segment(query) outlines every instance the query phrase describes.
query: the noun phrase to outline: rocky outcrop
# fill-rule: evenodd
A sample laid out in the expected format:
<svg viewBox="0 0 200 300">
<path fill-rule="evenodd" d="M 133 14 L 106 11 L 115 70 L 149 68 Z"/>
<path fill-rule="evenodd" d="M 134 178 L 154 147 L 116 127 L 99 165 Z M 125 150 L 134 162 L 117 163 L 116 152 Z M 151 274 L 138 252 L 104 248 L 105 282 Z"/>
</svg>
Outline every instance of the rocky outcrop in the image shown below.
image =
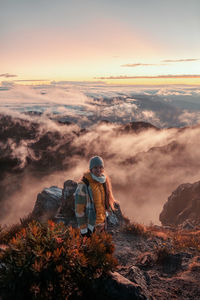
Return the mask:
<svg viewBox="0 0 200 300">
<path fill-rule="evenodd" d="M 148 296 L 148 283 L 149 279 L 146 272 L 145 272 L 141 270 L 136 266 L 131 266 L 128 272 L 127 277 L 130 281 L 134 283 L 139 285 L 142 289 L 146 296 L 147 294 Z"/>
<path fill-rule="evenodd" d="M 142 122 L 131 122 L 124 125 L 124 127 L 122 124 L 122 129 L 119 131 L 127 133 L 132 132 L 138 133 L 145 130 L 152 129 L 156 130 L 160 130 L 159 128 L 154 126 L 155 125 L 149 124 L 151 123 L 144 122 L 140 121 Z"/>
<path fill-rule="evenodd" d="M 61 204 L 62 189 L 55 186 L 53 186 L 49 188 L 45 188 L 42 192 L 38 194 L 36 202 L 33 210 L 31 216 L 35 219 L 41 222 L 45 222 L 49 219 L 50 219 L 54 218 Z"/>
<path fill-rule="evenodd" d="M 61 204 L 59 208 L 55 217 L 55 218 L 57 222 L 61 222 L 61 221 L 66 225 L 76 225 L 75 211 L 74 202 L 75 204 L 74 194 L 77 187 L 77 182 L 70 180 L 68 180 L 64 182 L 64 185 L 62 191 Z"/>
<path fill-rule="evenodd" d="M 96 281 L 96 283 L 93 288 L 95 292 L 95 299 L 100 299 L 119 300 L 117 299 L 129 300 L 133 299 L 140 300 L 146 300 L 150 299 L 148 294 L 143 290 L 141 286 L 134 282 L 133 282 L 121 275 L 117 272 L 112 272 L 107 278 L 101 279 Z"/>
<path fill-rule="evenodd" d="M 45 188 L 42 192 L 38 194 L 36 202 L 34 208 L 32 212 L 31 217 L 41 222 L 47 222 L 50 218 L 58 222 L 62 222 L 66 225 L 77 226 L 74 203 L 75 203 L 74 194 L 77 187 L 77 182 L 70 180 L 64 182 L 63 190 L 59 187 L 53 186 L 49 188 Z M 115 211 L 109 214 L 107 221 L 108 228 L 118 227 L 124 223 L 124 218 L 121 211 L 119 203 L 115 203 Z"/>
<path fill-rule="evenodd" d="M 93 282 L 85 280 L 90 283 L 85 285 L 85 289 L 83 295 L 80 299 L 106 299 L 110 300 L 125 299 L 141 299 L 155 300 L 160 299 L 179 299 L 183 300 L 194 299 L 199 299 L 200 291 L 200 281 L 199 277 L 200 265 L 200 260 L 198 243 L 200 234 L 199 231 L 187 232 L 183 231 L 181 237 L 190 236 L 191 243 L 183 248 L 176 247 L 171 236 L 180 236 L 181 232 L 179 229 L 169 226 L 168 227 L 154 226 L 147 228 L 148 235 L 136 235 L 132 232 L 126 230 L 126 225 L 123 229 L 118 225 L 113 227 L 108 232 L 112 235 L 112 239 L 114 247 L 114 255 L 118 262 L 117 268 L 110 273 L 102 277 L 97 277 Z M 57 215 L 61 214 L 65 215 L 65 220 L 74 214 L 73 190 L 75 189 L 76 183 L 72 181 L 65 181 L 63 189 L 52 187 L 41 192 L 35 208 L 35 213 L 38 212 L 38 215 L 43 216 L 42 212 L 45 206 L 46 210 L 53 207 L 56 209 L 55 203 L 60 204 Z M 191 228 L 190 222 L 185 222 L 185 227 Z M 0 251 L 5 251 L 4 245 L 0 244 Z M 45 203 L 48 199 L 47 194 L 51 198 L 50 203 Z M 119 218 L 117 218 L 118 224 L 120 224 Z M 72 198 L 68 201 L 68 197 Z M 41 209 L 39 211 L 39 203 Z M 56 195 L 58 201 L 56 202 Z"/>
<path fill-rule="evenodd" d="M 45 188 L 42 192 L 38 194 L 36 202 L 33 210 L 31 216 L 35 219 L 41 222 L 46 222 L 50 219 L 53 219 L 58 222 L 62 222 L 66 225 L 72 225 L 76 224 L 74 209 L 74 195 L 77 185 L 77 183 L 71 180 L 64 181 L 63 189 L 59 188 L 60 187 L 53 186 L 49 188 Z"/>
<path fill-rule="evenodd" d="M 192 184 L 188 183 L 182 184 L 174 191 L 172 193 L 165 204 L 161 213 L 160 214 L 159 218 L 163 226 L 164 225 L 179 225 L 184 223 L 200 224 L 200 181 L 199 181 Z"/>
</svg>

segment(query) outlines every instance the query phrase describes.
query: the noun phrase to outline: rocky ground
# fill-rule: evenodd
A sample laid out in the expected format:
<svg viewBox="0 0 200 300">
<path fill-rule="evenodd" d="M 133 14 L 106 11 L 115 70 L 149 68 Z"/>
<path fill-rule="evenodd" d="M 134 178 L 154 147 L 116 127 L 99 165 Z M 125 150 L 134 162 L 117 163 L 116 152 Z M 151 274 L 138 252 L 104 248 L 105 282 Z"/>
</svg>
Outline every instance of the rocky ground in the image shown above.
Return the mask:
<svg viewBox="0 0 200 300">
<path fill-rule="evenodd" d="M 200 281 L 199 277 L 200 265 L 200 254 L 198 250 L 191 247 L 186 249 L 176 249 L 172 244 L 172 240 L 168 239 L 164 228 L 160 227 L 153 231 L 153 235 L 149 230 L 149 236 L 136 235 L 134 232 L 127 232 L 127 229 L 119 228 L 111 231 L 111 232 L 115 246 L 115 256 L 117 257 L 119 264 L 117 270 L 118 273 L 132 282 L 138 284 L 142 289 L 143 294 L 146 296 L 146 299 L 200 299 Z"/>
<path fill-rule="evenodd" d="M 112 236 L 113 242 L 115 246 L 115 250 L 114 254 L 118 261 L 118 265 L 116 271 L 110 274 L 107 279 L 100 280 L 95 283 L 93 292 L 96 300 L 101 299 L 117 300 L 120 299 L 126 300 L 133 299 L 143 300 L 166 299 L 200 299 L 200 280 L 199 276 L 200 268 L 200 227 L 197 222 L 192 223 L 191 218 L 187 219 L 181 224 L 164 225 L 162 226 L 153 225 L 148 227 L 130 221 L 123 216 L 119 204 L 116 204 L 116 208 L 114 216 L 110 217 L 108 224 L 108 231 Z M 78 183 L 69 180 L 64 183 L 63 189 L 53 186 L 49 188 L 45 188 L 38 196 L 33 210 L 29 217 L 45 223 L 49 219 L 53 219 L 56 223 L 61 221 L 68 225 L 75 227 L 77 226 L 74 211 L 74 192 Z M 171 208 L 171 203 L 177 204 L 176 198 L 180 201 L 180 191 L 187 194 L 187 208 L 190 203 L 195 203 L 196 199 L 190 195 L 196 195 L 199 187 L 199 182 L 194 184 L 191 194 L 187 191 L 188 185 L 183 185 L 173 192 L 164 208 L 165 216 L 167 216 L 168 206 Z M 186 210 L 191 213 L 192 209 Z M 197 186 L 197 191 L 193 191 Z M 194 201 L 189 201 L 189 199 L 194 199 Z M 185 211 L 185 206 L 181 208 Z M 184 215 L 188 218 L 188 213 Z"/>
<path fill-rule="evenodd" d="M 200 299 L 200 280 L 199 276 L 200 268 L 200 227 L 193 224 L 188 220 L 184 220 L 183 224 L 168 226 L 160 226 L 154 225 L 147 227 L 136 223 L 132 223 L 123 216 L 119 206 L 117 204 L 115 214 L 119 222 L 116 224 L 108 223 L 108 231 L 112 236 L 115 247 L 115 255 L 118 260 L 118 266 L 116 270 L 106 282 L 100 282 L 99 287 L 95 287 L 95 291 L 99 289 L 99 295 L 105 299 L 168 299 Z M 68 225 L 76 226 L 73 208 L 74 199 L 73 194 L 76 188 L 76 183 L 70 180 L 64 182 L 64 187 L 62 191 L 58 187 L 53 187 L 43 190 L 39 195 L 32 213 L 33 217 L 41 221 L 53 216 L 57 210 L 56 221 L 65 221 Z M 174 196 L 172 201 L 176 203 Z M 172 193 L 176 196 L 176 191 Z M 189 198 L 190 193 L 187 194 Z"/>
</svg>

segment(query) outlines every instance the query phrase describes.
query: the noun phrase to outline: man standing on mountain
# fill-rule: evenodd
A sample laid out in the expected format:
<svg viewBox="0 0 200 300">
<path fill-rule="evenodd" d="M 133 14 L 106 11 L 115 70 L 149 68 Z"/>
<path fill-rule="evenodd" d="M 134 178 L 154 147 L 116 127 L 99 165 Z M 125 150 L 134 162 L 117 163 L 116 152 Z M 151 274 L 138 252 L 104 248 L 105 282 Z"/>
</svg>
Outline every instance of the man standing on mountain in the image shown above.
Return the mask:
<svg viewBox="0 0 200 300">
<path fill-rule="evenodd" d="M 106 228 L 106 216 L 109 211 L 114 210 L 114 203 L 115 201 L 112 193 L 112 189 L 110 181 L 108 177 L 104 171 L 104 164 L 103 159 L 99 156 L 95 156 L 90 159 L 89 164 L 89 170 L 83 174 L 83 176 L 81 180 L 78 184 L 75 194 L 75 211 L 77 219 L 78 225 L 83 236 L 90 236 L 94 231 L 99 232 L 103 232 Z"/>
</svg>

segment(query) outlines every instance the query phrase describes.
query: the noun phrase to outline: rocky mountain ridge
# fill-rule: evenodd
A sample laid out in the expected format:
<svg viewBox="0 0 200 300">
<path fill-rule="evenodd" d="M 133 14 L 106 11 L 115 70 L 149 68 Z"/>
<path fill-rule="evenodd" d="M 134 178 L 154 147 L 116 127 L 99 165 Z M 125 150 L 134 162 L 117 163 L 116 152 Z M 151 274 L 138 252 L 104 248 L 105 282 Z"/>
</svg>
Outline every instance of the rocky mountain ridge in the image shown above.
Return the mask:
<svg viewBox="0 0 200 300">
<path fill-rule="evenodd" d="M 167 201 L 164 205 L 163 209 L 160 215 L 160 220 L 163 225 L 176 225 L 174 226 L 180 225 L 187 221 L 189 223 L 196 225 L 200 225 L 200 181 L 190 184 L 192 183 L 185 183 L 178 186 L 176 190 L 172 192 Z"/>
<path fill-rule="evenodd" d="M 177 243 L 177 236 L 188 237 L 199 239 L 200 235 L 198 228 L 190 227 L 183 225 L 183 227 L 175 228 L 173 223 L 165 223 L 169 226 L 159 226 L 153 225 L 146 228 L 139 224 L 135 223 L 131 223 L 124 218 L 119 205 L 115 212 L 119 222 L 115 224 L 109 223 L 108 231 L 112 236 L 115 247 L 115 254 L 119 263 L 116 272 L 110 274 L 107 279 L 97 281 L 93 287 L 94 292 L 98 294 L 97 299 L 136 299 L 156 300 L 159 299 L 200 299 L 199 277 L 197 275 L 200 268 L 200 247 L 195 248 L 191 243 L 191 247 L 182 246 Z M 63 189 L 54 186 L 45 189 L 38 195 L 36 203 L 31 216 L 45 223 L 49 218 L 53 218 L 57 222 L 64 221 L 66 225 L 77 226 L 74 214 L 74 192 L 76 188 L 76 182 L 68 179 L 64 184 Z M 187 195 L 187 205 L 191 201 L 192 207 L 198 193 L 200 182 L 192 184 L 187 184 L 179 186 L 172 194 L 169 198 L 169 202 L 174 204 L 177 199 L 177 205 L 180 205 L 180 195 Z M 175 208 L 170 206 L 174 212 L 175 214 Z M 164 209 L 169 205 L 165 205 Z M 184 205 L 182 209 L 184 212 Z"/>
</svg>

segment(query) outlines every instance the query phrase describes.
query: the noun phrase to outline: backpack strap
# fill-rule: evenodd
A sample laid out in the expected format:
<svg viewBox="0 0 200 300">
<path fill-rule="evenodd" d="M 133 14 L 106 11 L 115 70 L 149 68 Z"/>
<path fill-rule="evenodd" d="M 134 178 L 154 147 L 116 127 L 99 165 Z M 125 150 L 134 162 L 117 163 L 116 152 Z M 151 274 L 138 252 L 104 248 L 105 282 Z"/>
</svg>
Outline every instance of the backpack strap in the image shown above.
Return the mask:
<svg viewBox="0 0 200 300">
<path fill-rule="evenodd" d="M 81 180 L 82 181 L 86 184 L 87 188 L 89 185 L 89 180 L 85 177 L 83 176 Z"/>
<path fill-rule="evenodd" d="M 103 182 L 103 186 L 105 194 L 105 206 L 106 210 L 108 210 L 110 206 L 109 203 L 109 195 L 106 181 L 104 184 Z"/>
</svg>

